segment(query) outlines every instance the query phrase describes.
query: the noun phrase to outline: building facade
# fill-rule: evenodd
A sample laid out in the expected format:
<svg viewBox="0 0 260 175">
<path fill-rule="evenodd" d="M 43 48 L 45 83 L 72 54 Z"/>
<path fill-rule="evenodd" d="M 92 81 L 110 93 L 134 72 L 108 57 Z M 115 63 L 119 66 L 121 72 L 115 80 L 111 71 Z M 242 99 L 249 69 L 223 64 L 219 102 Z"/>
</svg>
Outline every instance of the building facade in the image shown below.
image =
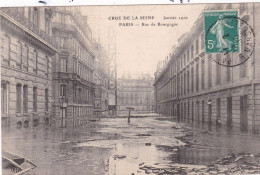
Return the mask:
<svg viewBox="0 0 260 175">
<path fill-rule="evenodd" d="M 94 54 L 92 39 L 92 34 L 87 22 L 87 17 L 82 15 L 79 8 L 75 7 L 53 7 L 52 31 L 53 37 L 59 43 L 59 54 L 53 60 L 52 74 L 53 80 L 53 85 L 52 83 L 54 101 L 53 106 L 53 120 L 56 124 L 56 126 L 65 127 L 76 127 L 85 123 L 93 115 L 94 105 L 94 84 L 93 80 L 94 64 L 95 52 Z"/>
<path fill-rule="evenodd" d="M 108 113 L 108 97 L 109 89 L 108 91 L 109 85 L 109 67 L 107 54 L 104 49 L 101 45 L 97 43 L 95 49 L 96 47 L 96 56 L 95 61 L 94 78 L 95 88 L 94 97 L 94 115 L 98 116 L 107 115 Z"/>
<path fill-rule="evenodd" d="M 2 127 L 6 126 L 11 128 L 25 128 L 37 126 L 40 124 L 47 125 L 50 123 L 52 94 L 52 58 L 56 56 L 57 50 L 57 46 L 51 37 L 52 33 L 51 28 L 51 20 L 53 16 L 52 8 L 47 7 L 29 7 L 25 8 L 0 8 L 1 28 L 1 94 L 1 111 Z"/>
<path fill-rule="evenodd" d="M 130 113 L 135 114 L 145 114 L 152 113 L 154 110 L 154 98 L 153 83 L 154 79 L 153 79 L 148 75 L 141 75 L 136 78 L 132 78 L 128 77 L 128 78 L 123 77 L 118 79 L 117 84 L 117 102 L 118 100 L 117 109 L 117 114 L 120 115 L 127 115 L 128 111 L 127 107 L 131 107 L 135 109 Z"/>
<path fill-rule="evenodd" d="M 205 50 L 203 22 L 203 15 L 201 14 L 199 18 L 195 23 L 190 31 L 179 39 L 179 45 L 171 55 L 171 58 L 158 68 L 154 85 L 155 90 L 156 112 L 166 115 L 175 116 L 180 120 L 184 120 L 196 123 L 206 123 L 210 126 L 220 126 L 244 131 L 255 132 L 260 132 L 260 70 L 256 68 L 260 66 L 259 52 L 260 42 L 260 32 L 259 28 L 260 8 L 259 4 L 244 4 L 230 4 L 208 5 L 207 10 L 239 9 L 240 13 L 239 18 L 247 22 L 253 29 L 255 33 L 255 50 L 253 55 L 245 62 L 239 66 L 229 67 L 219 65 L 214 60 L 218 59 L 219 55 L 215 54 L 205 54 Z M 243 22 L 240 27 L 241 33 L 241 45 L 242 53 L 245 49 L 245 39 L 242 32 L 245 28 Z M 227 55 L 231 60 L 235 59 L 231 53 Z"/>
</svg>

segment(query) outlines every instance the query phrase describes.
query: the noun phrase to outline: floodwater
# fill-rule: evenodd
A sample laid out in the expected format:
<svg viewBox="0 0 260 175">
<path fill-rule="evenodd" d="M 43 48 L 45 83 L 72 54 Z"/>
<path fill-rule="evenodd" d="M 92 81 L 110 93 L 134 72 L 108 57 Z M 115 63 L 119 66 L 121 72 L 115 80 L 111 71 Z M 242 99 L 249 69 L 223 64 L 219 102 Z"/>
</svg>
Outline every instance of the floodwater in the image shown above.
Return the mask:
<svg viewBox="0 0 260 175">
<path fill-rule="evenodd" d="M 29 128 L 17 130 L 12 132 L 6 128 L 2 128 L 2 148 L 7 151 L 12 152 L 25 157 L 35 163 L 38 167 L 30 174 L 45 175 L 70 175 L 74 174 L 81 175 L 116 175 L 145 174 L 145 172 L 139 169 L 140 165 L 149 163 L 154 164 L 158 163 L 163 164 L 169 164 L 176 163 L 202 165 L 213 161 L 230 153 L 237 153 L 241 152 L 250 153 L 259 153 L 260 136 L 248 133 L 228 132 L 224 130 L 209 130 L 202 127 L 195 127 L 189 124 L 180 124 L 167 120 L 162 120 L 157 117 L 144 117 L 142 118 L 132 118 L 130 123 L 127 122 L 127 118 L 104 118 L 99 121 L 88 123 L 85 127 L 71 129 L 65 128 Z M 187 145 L 177 138 L 185 135 L 189 132 L 192 144 Z"/>
</svg>

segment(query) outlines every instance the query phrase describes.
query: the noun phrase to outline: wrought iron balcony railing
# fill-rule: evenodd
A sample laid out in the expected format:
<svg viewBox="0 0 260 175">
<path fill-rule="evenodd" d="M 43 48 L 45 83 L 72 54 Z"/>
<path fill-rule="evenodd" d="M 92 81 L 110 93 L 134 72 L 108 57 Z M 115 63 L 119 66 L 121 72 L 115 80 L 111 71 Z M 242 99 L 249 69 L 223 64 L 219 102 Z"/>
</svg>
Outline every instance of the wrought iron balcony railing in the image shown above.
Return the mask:
<svg viewBox="0 0 260 175">
<path fill-rule="evenodd" d="M 5 13 L 3 14 L 7 15 L 13 19 L 21 25 L 28 29 L 35 34 L 48 43 L 52 46 L 52 47 L 57 48 L 57 43 L 47 34 L 42 30 L 35 24 L 32 22 L 27 18 L 20 13 L 18 12 L 16 8 L 1 8 L 0 11 L 1 12 L 0 14 L 3 16 L 1 13 Z"/>
</svg>

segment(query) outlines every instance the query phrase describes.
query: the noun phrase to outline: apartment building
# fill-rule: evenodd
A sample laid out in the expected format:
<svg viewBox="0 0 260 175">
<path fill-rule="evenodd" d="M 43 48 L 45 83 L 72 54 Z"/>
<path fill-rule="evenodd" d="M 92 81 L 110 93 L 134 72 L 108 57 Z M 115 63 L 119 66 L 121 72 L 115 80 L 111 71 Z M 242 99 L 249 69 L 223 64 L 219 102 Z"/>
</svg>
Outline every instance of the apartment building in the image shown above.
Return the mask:
<svg viewBox="0 0 260 175">
<path fill-rule="evenodd" d="M 160 63 L 156 72 L 156 77 L 154 85 L 155 93 L 156 112 L 166 115 L 174 116 L 181 121 L 187 121 L 200 124 L 204 123 L 210 126 L 217 126 L 226 127 L 230 129 L 253 132 L 260 132 L 260 70 L 256 68 L 260 66 L 259 51 L 259 31 L 260 23 L 258 22 L 260 18 L 260 8 L 259 4 L 247 3 L 241 4 L 221 4 L 207 5 L 206 10 L 239 9 L 239 18 L 251 26 L 254 31 L 255 37 L 255 47 L 254 54 L 245 62 L 237 66 L 229 67 L 218 64 L 215 60 L 219 59 L 220 54 L 211 54 L 205 53 L 205 35 L 203 26 L 203 14 L 201 14 L 189 32 L 180 37 L 179 41 L 179 45 L 171 55 L 169 60 L 165 60 L 164 63 Z M 241 51 L 244 52 L 245 48 L 245 38 L 243 30 L 246 30 L 245 23 L 241 23 L 240 29 L 241 37 Z M 227 57 L 231 59 L 236 59 L 232 53 L 228 53 Z"/>
</svg>

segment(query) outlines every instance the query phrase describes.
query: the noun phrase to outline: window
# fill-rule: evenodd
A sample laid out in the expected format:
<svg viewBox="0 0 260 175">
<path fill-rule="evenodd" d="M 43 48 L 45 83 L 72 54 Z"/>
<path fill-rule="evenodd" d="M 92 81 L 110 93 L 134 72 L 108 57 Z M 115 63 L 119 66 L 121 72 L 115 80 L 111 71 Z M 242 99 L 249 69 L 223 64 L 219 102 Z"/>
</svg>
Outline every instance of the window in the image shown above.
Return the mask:
<svg viewBox="0 0 260 175">
<path fill-rule="evenodd" d="M 37 87 L 33 87 L 33 112 L 37 112 Z"/>
<path fill-rule="evenodd" d="M 191 92 L 193 92 L 194 88 L 194 68 L 192 66 L 191 73 Z"/>
<path fill-rule="evenodd" d="M 35 7 L 34 6 L 33 13 L 33 17 L 32 15 L 33 19 L 33 23 L 38 26 L 39 24 L 39 12 L 37 8 Z"/>
<path fill-rule="evenodd" d="M 60 67 L 61 65 L 60 70 L 62 72 L 67 72 L 67 59 L 65 58 L 61 58 L 60 61 Z"/>
<path fill-rule="evenodd" d="M 217 104 L 216 103 L 217 108 L 216 106 L 217 110 L 217 119 L 220 119 L 221 117 L 221 100 L 219 97 L 216 102 Z"/>
<path fill-rule="evenodd" d="M 192 44 L 191 49 L 191 59 L 195 58 L 194 57 L 194 46 Z"/>
<path fill-rule="evenodd" d="M 196 43 L 196 54 L 200 53 L 199 52 L 199 42 L 197 38 Z"/>
<path fill-rule="evenodd" d="M 187 50 L 187 62 L 189 62 L 190 55 L 189 54 L 189 50 Z"/>
<path fill-rule="evenodd" d="M 60 87 L 60 96 L 62 97 L 66 97 L 66 85 L 65 84 L 61 84 Z"/>
<path fill-rule="evenodd" d="M 21 99 L 22 99 L 21 95 L 22 91 L 21 93 L 21 86 L 22 88 L 21 84 L 17 84 L 16 87 L 16 111 L 17 113 L 21 113 Z"/>
<path fill-rule="evenodd" d="M 51 16 L 47 9 L 45 9 L 45 30 L 46 34 L 50 35 L 50 20 Z"/>
<path fill-rule="evenodd" d="M 189 94 L 190 88 L 190 74 L 188 69 L 187 76 L 187 94 Z"/>
<path fill-rule="evenodd" d="M 204 48 L 204 34 L 202 34 L 201 37 L 201 49 Z"/>
<path fill-rule="evenodd" d="M 29 66 L 28 62 L 29 58 L 29 49 L 27 45 L 25 45 L 23 55 L 23 69 L 27 71 L 28 71 L 28 66 Z"/>
<path fill-rule="evenodd" d="M 208 55 L 208 86 L 209 88 L 212 87 L 212 56 L 210 55 Z"/>
<path fill-rule="evenodd" d="M 48 111 L 49 102 L 48 97 L 49 99 L 48 89 L 45 89 L 45 111 Z"/>
<path fill-rule="evenodd" d="M 186 95 L 186 72 L 184 72 L 184 95 Z"/>
<path fill-rule="evenodd" d="M 204 83 L 205 85 L 205 78 L 204 80 L 205 74 L 205 63 L 204 58 L 201 62 L 201 89 L 204 89 L 205 87 Z"/>
<path fill-rule="evenodd" d="M 34 50 L 34 57 L 35 65 L 33 66 L 35 66 L 33 70 L 34 73 L 37 74 L 38 68 L 38 54 L 36 50 Z"/>
<path fill-rule="evenodd" d="M 200 90 L 199 89 L 199 62 L 197 62 L 196 65 L 196 91 Z"/>
<path fill-rule="evenodd" d="M 230 76 L 231 72 L 230 74 L 232 68 L 227 66 L 226 69 L 227 72 L 226 73 L 227 78 L 226 76 L 227 79 L 227 82 L 229 82 L 231 78 L 231 74 Z M 231 61 L 230 54 L 231 53 L 227 53 L 226 57 L 227 55 L 227 61 Z"/>
<path fill-rule="evenodd" d="M 23 87 L 23 111 L 24 113 L 28 113 L 28 87 L 29 86 L 25 85 Z"/>
<path fill-rule="evenodd" d="M 17 68 L 22 69 L 22 60 L 23 56 L 22 58 L 23 54 L 22 49 L 23 49 L 22 44 L 23 43 L 19 42 L 17 44 L 17 60 L 16 64 Z"/>
<path fill-rule="evenodd" d="M 203 101 L 201 102 L 202 106 L 201 112 L 202 118 L 202 123 L 206 122 L 205 121 L 205 113 L 204 115 L 205 109 L 204 108 L 205 104 L 204 106 L 205 102 Z"/>
<path fill-rule="evenodd" d="M 50 76 L 49 75 L 49 60 L 48 56 L 44 57 L 46 58 L 46 77 Z"/>
<path fill-rule="evenodd" d="M 77 73 L 77 60 L 75 58 L 73 61 L 73 73 Z"/>
<path fill-rule="evenodd" d="M 8 35 L 4 35 L 2 39 L 1 37 L 1 44 L 2 42 L 1 47 L 1 56 L 3 60 L 3 63 L 9 65 L 10 65 L 10 37 Z"/>
<path fill-rule="evenodd" d="M 247 56 L 246 52 L 247 53 L 246 51 L 245 53 L 246 44 L 245 46 L 246 42 L 246 36 L 244 35 L 247 35 L 243 32 L 241 35 L 241 42 L 242 40 L 241 44 L 241 48 L 242 56 L 243 54 L 246 58 Z M 240 78 L 242 78 L 246 77 L 247 62 L 243 62 L 245 63 L 239 65 L 240 74 Z"/>
<path fill-rule="evenodd" d="M 221 65 L 217 63 L 216 64 L 216 84 L 220 84 L 221 82 Z M 217 54 L 216 58 L 217 57 L 216 59 L 218 60 L 222 59 L 220 58 L 220 54 Z"/>
<path fill-rule="evenodd" d="M 77 91 L 77 85 L 74 85 L 74 90 L 73 88 L 74 94 L 73 93 L 74 100 L 74 102 L 75 104 L 78 96 Z"/>
<path fill-rule="evenodd" d="M 1 113 L 4 114 L 8 114 L 8 110 L 9 96 L 8 83 L 3 81 L 2 80 L 1 87 Z"/>
</svg>

